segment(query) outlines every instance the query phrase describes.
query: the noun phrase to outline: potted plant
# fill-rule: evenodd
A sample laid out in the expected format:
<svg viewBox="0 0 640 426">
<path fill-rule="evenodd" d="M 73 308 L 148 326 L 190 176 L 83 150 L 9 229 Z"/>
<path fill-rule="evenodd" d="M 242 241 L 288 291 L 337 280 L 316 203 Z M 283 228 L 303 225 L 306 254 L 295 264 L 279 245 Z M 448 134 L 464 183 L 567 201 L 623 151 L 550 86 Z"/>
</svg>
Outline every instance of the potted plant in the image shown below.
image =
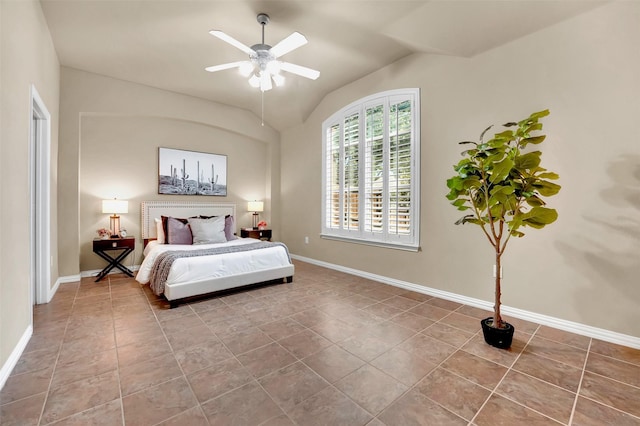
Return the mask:
<svg viewBox="0 0 640 426">
<path fill-rule="evenodd" d="M 501 348 L 510 348 L 515 327 L 501 319 L 501 259 L 511 237 L 523 237 L 522 227 L 539 229 L 554 222 L 558 216 L 556 210 L 548 207 L 542 197 L 549 197 L 558 193 L 561 187 L 550 180 L 558 179 L 558 175 L 541 167 L 541 150 L 524 151 L 530 145 L 538 145 L 545 140 L 545 135 L 538 134 L 542 127 L 541 118 L 549 114 L 548 109 L 532 114 L 525 120 L 503 124 L 507 129 L 495 134 L 490 140 L 484 142 L 484 137 L 490 126 L 481 133 L 479 142 L 467 141 L 459 142 L 471 147 L 461 153 L 463 157 L 454 168 L 456 174 L 446 182 L 449 190 L 447 197 L 458 210 L 470 212 L 456 221 L 456 225 L 468 223 L 478 226 L 494 249 L 495 255 L 495 300 L 493 316 L 480 321 L 487 344 Z"/>
</svg>

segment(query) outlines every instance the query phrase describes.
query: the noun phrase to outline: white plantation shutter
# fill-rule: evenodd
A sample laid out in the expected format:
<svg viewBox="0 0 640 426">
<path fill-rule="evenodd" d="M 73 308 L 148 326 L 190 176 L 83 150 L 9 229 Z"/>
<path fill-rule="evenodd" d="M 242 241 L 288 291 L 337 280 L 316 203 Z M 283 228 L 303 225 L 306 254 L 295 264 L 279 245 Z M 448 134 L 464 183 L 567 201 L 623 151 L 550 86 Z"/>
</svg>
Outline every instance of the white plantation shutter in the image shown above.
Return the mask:
<svg viewBox="0 0 640 426">
<path fill-rule="evenodd" d="M 419 93 L 418 89 L 401 89 L 377 94 L 358 101 L 341 110 L 323 123 L 323 154 L 324 158 L 323 179 L 323 237 L 412 250 L 417 250 L 419 243 Z"/>
<path fill-rule="evenodd" d="M 384 190 L 384 109 L 382 105 L 375 106 L 366 108 L 365 141 L 366 150 L 365 155 L 365 216 L 364 231 L 379 234 L 383 232 L 384 218 L 384 200 L 383 196 Z"/>
<path fill-rule="evenodd" d="M 344 174 L 343 183 L 343 197 L 342 201 L 343 209 L 343 229 L 349 230 L 358 231 L 359 213 L 359 182 L 358 178 L 359 174 L 359 114 L 355 113 L 345 118 L 344 123 L 344 128 L 343 145 L 344 149 L 343 162 L 343 170 Z"/>
<path fill-rule="evenodd" d="M 324 169 L 326 173 L 325 180 L 325 203 L 324 213 L 325 221 L 325 228 L 340 229 L 340 170 L 341 166 L 340 157 L 340 126 L 336 124 L 328 128 L 325 133 L 325 146 L 326 150 L 325 159 L 325 165 Z"/>
</svg>

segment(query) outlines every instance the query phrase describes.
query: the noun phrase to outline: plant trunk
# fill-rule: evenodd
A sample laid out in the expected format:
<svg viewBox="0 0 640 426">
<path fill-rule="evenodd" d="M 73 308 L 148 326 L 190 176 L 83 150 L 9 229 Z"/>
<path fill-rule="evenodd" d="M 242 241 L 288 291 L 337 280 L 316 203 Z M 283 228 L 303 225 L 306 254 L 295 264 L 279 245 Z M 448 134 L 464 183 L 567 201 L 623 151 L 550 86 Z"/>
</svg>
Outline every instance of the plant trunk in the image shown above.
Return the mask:
<svg viewBox="0 0 640 426">
<path fill-rule="evenodd" d="M 502 328 L 503 324 L 500 311 L 501 301 L 501 256 L 502 254 L 499 248 L 496 252 L 495 263 L 496 261 L 495 282 L 495 302 L 494 306 L 493 327 L 496 328 Z"/>
</svg>

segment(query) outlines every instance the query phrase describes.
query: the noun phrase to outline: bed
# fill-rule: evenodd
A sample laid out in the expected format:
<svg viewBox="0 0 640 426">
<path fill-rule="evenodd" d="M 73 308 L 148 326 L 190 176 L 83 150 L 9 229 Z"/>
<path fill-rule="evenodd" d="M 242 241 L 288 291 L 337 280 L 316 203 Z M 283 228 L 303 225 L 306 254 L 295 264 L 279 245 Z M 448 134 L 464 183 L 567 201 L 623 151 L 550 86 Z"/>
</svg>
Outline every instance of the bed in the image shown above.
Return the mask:
<svg viewBox="0 0 640 426">
<path fill-rule="evenodd" d="M 150 285 L 154 292 L 165 297 L 173 308 L 186 299 L 248 285 L 278 281 L 292 282 L 294 271 L 286 246 L 281 243 L 260 242 L 254 239 L 236 237 L 236 205 L 231 203 L 189 202 L 171 201 L 146 201 L 141 203 L 141 233 L 145 245 L 143 261 L 136 276 L 138 282 Z M 176 240 L 178 233 L 172 226 L 181 227 L 180 222 L 189 224 L 189 229 L 193 228 L 193 239 L 199 244 L 191 244 Z M 197 230 L 205 228 L 206 232 L 216 226 L 216 236 L 220 237 L 220 223 L 224 223 L 224 237 L 216 239 L 198 239 L 202 234 Z M 169 237 L 163 231 L 168 225 L 173 240 L 163 241 Z"/>
</svg>

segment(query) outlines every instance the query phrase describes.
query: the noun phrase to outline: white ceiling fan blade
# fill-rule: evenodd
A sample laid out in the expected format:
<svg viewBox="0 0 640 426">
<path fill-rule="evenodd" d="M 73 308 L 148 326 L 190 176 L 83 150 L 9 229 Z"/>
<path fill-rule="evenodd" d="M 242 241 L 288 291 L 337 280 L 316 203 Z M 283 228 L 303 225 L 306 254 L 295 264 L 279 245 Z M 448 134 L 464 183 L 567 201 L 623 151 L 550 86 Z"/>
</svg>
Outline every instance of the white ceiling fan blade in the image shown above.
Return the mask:
<svg viewBox="0 0 640 426">
<path fill-rule="evenodd" d="M 308 42 L 305 36 L 297 32 L 295 32 L 290 35 L 278 43 L 269 50 L 272 55 L 277 58 L 299 47 L 304 45 Z"/>
<path fill-rule="evenodd" d="M 228 69 L 241 66 L 248 61 L 238 61 L 240 62 L 235 62 L 218 65 L 212 66 L 205 68 L 206 71 L 210 72 L 214 72 Z"/>
<path fill-rule="evenodd" d="M 280 62 L 280 68 L 285 71 L 305 77 L 314 80 L 318 78 L 320 74 L 320 72 L 316 70 L 302 66 L 286 62 Z"/>
<path fill-rule="evenodd" d="M 254 50 L 240 42 L 232 37 L 221 31 L 217 30 L 212 30 L 208 32 L 214 36 L 228 43 L 241 50 L 249 55 L 256 53 Z"/>
</svg>

